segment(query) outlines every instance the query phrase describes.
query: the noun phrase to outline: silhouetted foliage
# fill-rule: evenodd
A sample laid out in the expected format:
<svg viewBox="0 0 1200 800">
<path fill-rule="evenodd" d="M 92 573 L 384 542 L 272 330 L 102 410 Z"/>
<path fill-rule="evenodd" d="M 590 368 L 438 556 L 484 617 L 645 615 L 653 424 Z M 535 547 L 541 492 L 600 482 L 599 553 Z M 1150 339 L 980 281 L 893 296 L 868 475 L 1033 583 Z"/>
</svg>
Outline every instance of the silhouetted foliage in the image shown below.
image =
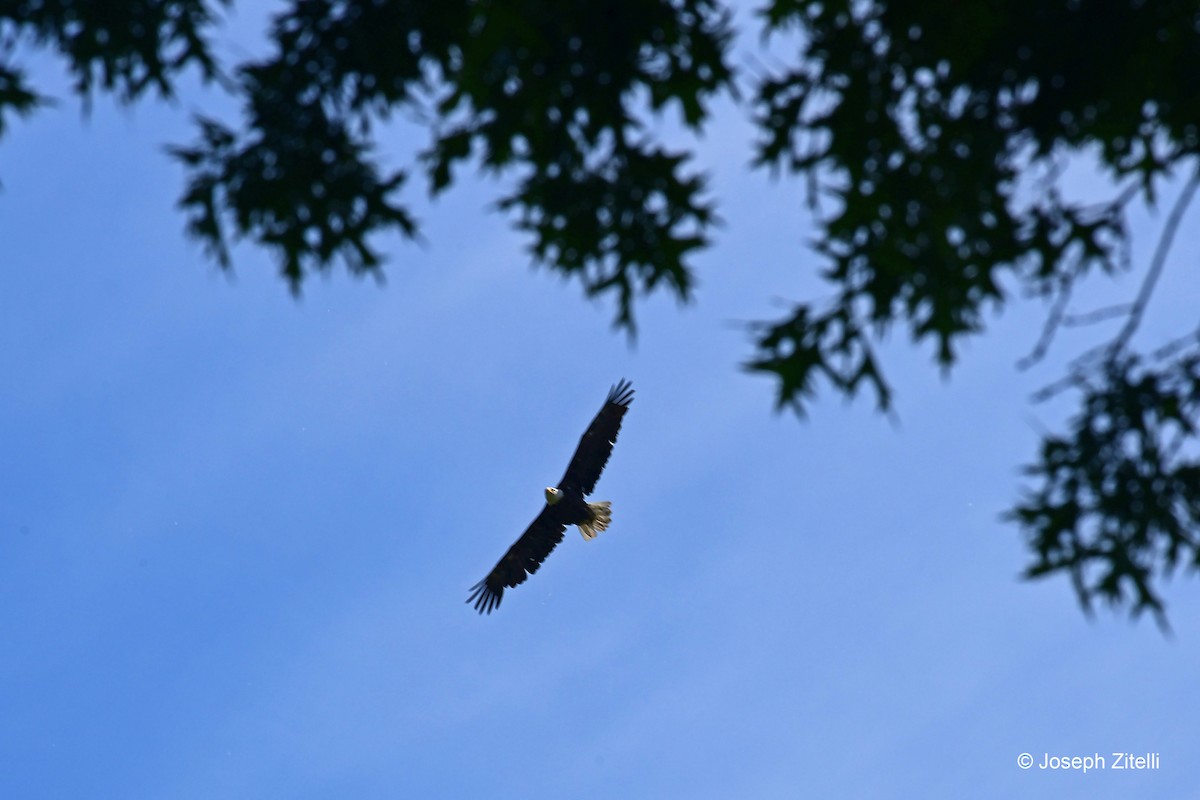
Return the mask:
<svg viewBox="0 0 1200 800">
<path fill-rule="evenodd" d="M 182 203 L 191 218 L 190 230 L 228 264 L 224 218 L 232 218 L 238 236 L 250 236 L 278 251 L 292 287 L 339 256 L 355 271 L 375 269 L 381 260 L 366 238 L 391 226 L 406 236 L 416 235 L 414 220 L 391 197 L 405 179 L 401 171 L 382 176 L 369 146 L 372 128 L 400 108 L 431 119 L 432 145 L 419 156 L 433 193 L 448 188 L 456 165 L 476 155 L 488 171 L 518 170 L 518 189 L 498 201 L 499 208 L 516 212 L 518 228 L 532 233 L 534 258 L 581 280 L 588 294 L 617 292 L 618 324 L 633 329 L 633 296 L 662 282 L 686 299 L 692 282 L 684 258 L 706 242 L 713 211 L 702 199 L 704 179 L 687 171 L 688 155 L 671 153 L 646 135 L 631 108 L 643 98 L 653 110 L 677 100 L 683 122 L 695 129 L 704 119 L 703 99 L 729 84 L 731 73 L 723 61 L 728 36 L 724 14 L 713 0 L 590 2 L 339 2 L 298 0 L 276 18 L 270 34 L 275 50 L 268 59 L 239 66 L 236 79 L 245 102 L 244 127 L 235 130 L 205 118 L 197 145 L 173 150 L 193 174 Z"/>
<path fill-rule="evenodd" d="M 22 38 L 60 52 L 75 80 L 75 91 L 86 98 L 96 87 L 129 103 L 153 86 L 163 97 L 173 96 L 173 82 L 182 70 L 196 65 L 208 79 L 217 73 L 205 32 L 214 22 L 212 5 L 227 6 L 231 0 L 173 0 L 166 2 L 147 0 L 0 0 L 0 51 L 6 56 Z M 5 78 L 22 97 L 0 99 L 0 111 L 8 104 L 18 108 L 36 95 L 24 82 L 24 73 L 5 67 Z"/>
<path fill-rule="evenodd" d="M 745 367 L 776 378 L 778 404 L 802 414 L 822 380 L 849 396 L 866 386 L 886 411 L 893 394 L 872 343 L 899 324 L 918 342 L 929 340 L 943 369 L 955 363 L 960 342 L 984 329 L 984 315 L 1023 293 L 1051 303 L 1045 328 L 1023 366 L 1043 358 L 1062 324 L 1124 320 L 1118 334 L 1072 362 L 1067 375 L 1038 396 L 1077 390 L 1082 402 L 1067 434 L 1047 436 L 1025 497 L 1009 514 L 1026 532 L 1034 560 L 1028 576 L 1068 573 L 1086 609 L 1098 598 L 1163 615 L 1155 581 L 1181 564 L 1200 567 L 1200 477 L 1197 473 L 1200 329 L 1147 356 L 1131 344 L 1200 176 L 1200 6 L 1180 0 L 969 0 L 956 4 L 786 0 L 768 1 L 755 18 L 764 36 L 799 30 L 799 50 L 791 67 L 739 75 L 729 64 L 732 14 L 720 0 L 446 0 L 290 0 L 273 19 L 268 55 L 223 69 L 210 52 L 216 4 L 193 0 L 0 2 L 0 135 L 9 112 L 28 114 L 43 102 L 12 57 L 17 43 L 33 43 L 62 53 L 85 99 L 97 88 L 131 102 L 151 87 L 168 96 L 179 71 L 193 65 L 242 100 L 237 123 L 200 116 L 196 141 L 168 148 L 189 176 L 182 199 L 190 230 L 225 267 L 235 238 L 255 240 L 274 252 L 291 287 L 340 260 L 354 272 L 378 272 L 383 258 L 370 237 L 391 230 L 411 239 L 420 229 L 398 195 L 414 172 L 437 194 L 453 186 L 455 170 L 468 162 L 515 178 L 515 188 L 496 202 L 530 238 L 532 258 L 580 282 L 586 294 L 614 296 L 617 327 L 635 331 L 634 300 L 661 288 L 685 301 L 692 290 L 691 256 L 709 243 L 717 209 L 688 151 L 667 149 L 647 128 L 647 114 L 667 111 L 697 134 L 709 118 L 710 100 L 743 82 L 760 135 L 755 166 L 807 184 L 818 233 L 815 245 L 833 300 L 797 303 L 783 319 L 754 325 L 755 351 Z M 1167 181 L 1186 177 L 1136 298 L 1128 304 L 1084 314 L 1070 312 L 1071 291 L 1085 276 L 1132 270 L 1127 210 L 1133 202 L 1154 206 Z M 404 169 L 386 169 L 375 146 L 379 127 L 398 111 L 427 124 L 432 142 Z M 1111 181 L 1112 195 L 1083 204 L 1066 198 L 1059 183 L 1065 164 L 1091 158 Z"/>
<path fill-rule="evenodd" d="M 1099 374 L 1082 376 L 1083 405 L 1066 436 L 1049 436 L 1043 442 L 1039 462 L 1026 470 L 1042 484 L 1010 513 L 1029 533 L 1029 542 L 1037 560 L 1025 573 L 1031 577 L 1067 570 L 1086 609 L 1096 595 L 1115 604 L 1126 600 L 1125 591 L 1132 590 L 1134 612 L 1150 609 L 1161 615 L 1164 607 L 1151 586 L 1156 572 L 1170 573 L 1181 563 L 1194 569 L 1200 566 L 1200 495 L 1200 459 L 1182 449 L 1187 439 L 1195 439 L 1200 390 L 1200 356 L 1193 352 L 1146 366 L 1135 356 L 1121 355 L 1104 362 Z"/>
<path fill-rule="evenodd" d="M 801 410 L 822 375 L 839 391 L 853 393 L 864 380 L 887 409 L 891 394 L 868 341 L 898 322 L 907 324 L 914 340 L 933 339 L 940 364 L 953 364 L 957 341 L 982 329 L 982 310 L 1007 303 L 1006 282 L 1053 301 L 1045 331 L 1026 364 L 1042 358 L 1064 319 L 1073 286 L 1092 271 L 1112 273 L 1129 268 L 1126 208 L 1135 198 L 1154 205 L 1161 183 L 1182 171 L 1195 176 L 1200 158 L 1200 80 L 1200 22 L 1196 2 L 975 2 L 954 4 L 776 1 L 762 12 L 769 32 L 799 26 L 805 37 L 795 68 L 760 81 L 754 102 L 762 135 L 756 163 L 801 176 L 816 193 L 833 199 L 833 211 L 820 216 L 818 244 L 837 298 L 825 308 L 802 302 L 785 320 L 759 326 L 758 354 L 747 366 L 778 376 L 779 403 Z M 1200 330 L 1179 341 L 1180 361 L 1138 360 L 1130 344 L 1196 183 L 1194 176 L 1176 204 L 1137 301 L 1093 316 L 1127 319 L 1118 336 L 1073 363 L 1069 377 L 1043 394 L 1074 388 L 1084 397 L 1069 438 L 1046 437 L 1040 462 L 1027 472 L 1040 485 L 1010 514 L 1026 531 L 1036 559 L 1027 576 L 1068 572 L 1086 609 L 1096 597 L 1162 613 L 1153 579 L 1181 562 L 1200 567 L 1200 488 L 1194 459 L 1200 387 L 1184 377 L 1200 353 Z M 1064 199 L 1057 180 L 1068 157 L 1092 155 L 1114 185 L 1113 197 L 1084 206 Z M 1170 431 L 1173 447 L 1155 446 Z"/>
</svg>

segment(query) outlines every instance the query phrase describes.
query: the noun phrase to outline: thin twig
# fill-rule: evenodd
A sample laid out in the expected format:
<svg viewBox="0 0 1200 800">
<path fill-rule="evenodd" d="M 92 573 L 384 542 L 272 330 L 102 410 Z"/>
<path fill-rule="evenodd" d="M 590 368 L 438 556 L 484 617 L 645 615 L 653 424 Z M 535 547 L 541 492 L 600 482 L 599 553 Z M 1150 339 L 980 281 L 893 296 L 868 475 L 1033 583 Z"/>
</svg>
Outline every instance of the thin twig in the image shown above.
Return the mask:
<svg viewBox="0 0 1200 800">
<path fill-rule="evenodd" d="M 1125 326 L 1113 341 L 1110 350 L 1112 356 L 1126 347 L 1139 326 L 1146 308 L 1161 274 L 1170 248 L 1179 225 L 1196 191 L 1200 186 L 1200 170 L 1199 168 L 1184 188 L 1171 211 L 1160 238 L 1149 269 L 1131 309 Z"/>
<path fill-rule="evenodd" d="M 1033 393 L 1030 397 L 1031 402 L 1036 404 L 1044 402 L 1073 386 L 1087 387 L 1087 382 L 1082 373 L 1072 370 L 1065 376 L 1045 386 Z"/>
<path fill-rule="evenodd" d="M 1073 386 L 1087 387 L 1088 383 L 1086 379 L 1087 374 L 1098 365 L 1111 363 L 1114 355 L 1111 351 L 1111 343 L 1102 343 L 1092 347 L 1069 362 L 1065 376 L 1035 392 L 1031 397 L 1031 402 L 1040 403 Z"/>
<path fill-rule="evenodd" d="M 1031 397 L 1033 403 L 1043 402 L 1072 386 L 1087 385 L 1085 374 L 1099 359 L 1101 363 L 1112 363 L 1127 346 L 1140 324 L 1161 274 L 1178 228 L 1200 184 L 1200 168 L 1198 168 L 1177 199 L 1161 234 L 1147 274 L 1133 303 L 1123 310 L 1128 316 L 1123 328 L 1112 341 L 1091 348 L 1071 361 L 1067 375 L 1036 391 Z M 1200 340 L 1200 329 L 1154 350 L 1151 359 L 1160 360 L 1189 343 Z M 1061 323 L 1062 319 L 1048 322 L 1042 338 L 1053 335 L 1054 329 Z M 1118 306 L 1092 313 L 1117 316 Z M 1037 351 L 1022 362 L 1030 361 Z"/>
<path fill-rule="evenodd" d="M 1059 328 L 1085 324 L 1129 312 L 1134 308 L 1133 304 L 1112 307 L 1081 315 L 1066 314 L 1066 308 L 1074 281 L 1081 275 L 1077 274 L 1063 279 L 1062 286 L 1044 326 L 1040 337 L 1033 351 L 1018 362 L 1017 367 L 1022 370 L 1029 368 L 1044 358 Z M 1115 199 L 1086 209 L 1100 218 L 1122 210 L 1136 195 L 1139 185 L 1131 184 L 1121 191 Z M 1052 165 L 1042 180 L 1047 192 L 1057 195 L 1056 180 L 1065 168 L 1064 162 Z M 1127 265 L 1129 258 L 1127 241 L 1123 262 Z"/>
<path fill-rule="evenodd" d="M 1131 312 L 1134 307 L 1132 303 L 1124 303 L 1098 309 L 1080 314 L 1065 314 L 1062 321 L 1063 327 L 1079 327 L 1093 324 L 1117 317 L 1124 316 Z"/>
<path fill-rule="evenodd" d="M 1046 354 L 1057 330 L 1063 321 L 1067 304 L 1070 298 L 1074 276 L 1063 277 L 1061 287 L 1045 323 L 1040 337 L 1032 352 L 1017 362 L 1018 369 L 1025 370 L 1040 361 Z"/>
<path fill-rule="evenodd" d="M 1115 199 L 1096 204 L 1092 206 L 1081 209 L 1082 211 L 1089 212 L 1101 217 L 1115 209 L 1123 209 L 1138 193 L 1141 188 L 1140 184 L 1135 182 L 1127 186 Z"/>
<path fill-rule="evenodd" d="M 1150 353 L 1150 358 L 1156 361 L 1164 359 L 1171 356 L 1188 345 L 1193 344 L 1200 343 L 1200 327 L 1190 333 L 1166 343 Z"/>
</svg>

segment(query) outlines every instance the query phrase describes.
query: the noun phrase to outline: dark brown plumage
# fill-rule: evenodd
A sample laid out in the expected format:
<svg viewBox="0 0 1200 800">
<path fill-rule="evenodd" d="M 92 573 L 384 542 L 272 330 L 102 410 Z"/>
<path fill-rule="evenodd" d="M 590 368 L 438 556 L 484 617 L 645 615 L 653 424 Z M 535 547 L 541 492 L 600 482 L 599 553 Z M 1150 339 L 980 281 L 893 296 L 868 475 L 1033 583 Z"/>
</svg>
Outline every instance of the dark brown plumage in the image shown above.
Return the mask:
<svg viewBox="0 0 1200 800">
<path fill-rule="evenodd" d="M 491 613 L 500 603 L 505 588 L 516 587 L 532 575 L 561 540 L 568 525 L 578 525 L 585 539 L 591 539 L 606 528 L 611 518 L 609 502 L 588 503 L 584 498 L 592 492 L 611 454 L 622 420 L 632 401 L 634 393 L 629 382 L 623 380 L 611 389 L 604 404 L 582 437 L 558 487 L 546 488 L 547 503 L 536 518 L 484 579 L 472 587 L 468 601 L 481 613 Z"/>
</svg>

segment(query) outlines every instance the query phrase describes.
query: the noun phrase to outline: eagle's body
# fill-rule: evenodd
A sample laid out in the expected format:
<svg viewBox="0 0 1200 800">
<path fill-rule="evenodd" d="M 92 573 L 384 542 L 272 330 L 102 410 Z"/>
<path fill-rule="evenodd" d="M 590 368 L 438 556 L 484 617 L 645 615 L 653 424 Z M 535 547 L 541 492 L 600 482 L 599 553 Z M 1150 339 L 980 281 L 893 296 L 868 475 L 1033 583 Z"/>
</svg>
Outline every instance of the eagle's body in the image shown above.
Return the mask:
<svg viewBox="0 0 1200 800">
<path fill-rule="evenodd" d="M 634 397 L 629 381 L 621 381 L 610 390 L 604 405 L 583 436 L 562 479 L 557 486 L 545 489 L 546 505 L 524 533 L 484 579 L 474 586 L 468 600 L 481 613 L 489 613 L 499 605 L 505 588 L 515 587 L 537 571 L 543 561 L 561 540 L 567 525 L 576 525 L 586 540 L 594 539 L 611 522 L 611 504 L 607 502 L 586 502 L 585 497 L 591 494 L 610 456 L 623 417 Z"/>
</svg>

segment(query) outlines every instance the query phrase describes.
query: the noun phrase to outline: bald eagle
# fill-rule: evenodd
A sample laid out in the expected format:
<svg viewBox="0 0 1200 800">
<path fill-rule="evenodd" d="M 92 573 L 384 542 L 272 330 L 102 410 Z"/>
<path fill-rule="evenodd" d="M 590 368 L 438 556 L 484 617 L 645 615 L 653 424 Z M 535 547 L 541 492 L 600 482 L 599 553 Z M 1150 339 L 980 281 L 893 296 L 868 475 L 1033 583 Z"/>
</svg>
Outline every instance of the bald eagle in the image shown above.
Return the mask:
<svg viewBox="0 0 1200 800">
<path fill-rule="evenodd" d="M 538 570 L 544 560 L 561 540 L 568 525 L 576 525 L 585 540 L 592 540 L 611 523 L 611 503 L 607 501 L 590 503 L 583 499 L 592 492 L 612 452 L 622 420 L 632 401 L 634 393 L 629 382 L 622 380 L 610 389 L 604 404 L 582 437 L 563 477 L 556 487 L 547 487 L 544 492 L 546 503 L 542 511 L 484 579 L 472 587 L 467 603 L 472 603 L 479 613 L 490 613 L 500 604 L 505 588 L 517 586 Z"/>
</svg>

